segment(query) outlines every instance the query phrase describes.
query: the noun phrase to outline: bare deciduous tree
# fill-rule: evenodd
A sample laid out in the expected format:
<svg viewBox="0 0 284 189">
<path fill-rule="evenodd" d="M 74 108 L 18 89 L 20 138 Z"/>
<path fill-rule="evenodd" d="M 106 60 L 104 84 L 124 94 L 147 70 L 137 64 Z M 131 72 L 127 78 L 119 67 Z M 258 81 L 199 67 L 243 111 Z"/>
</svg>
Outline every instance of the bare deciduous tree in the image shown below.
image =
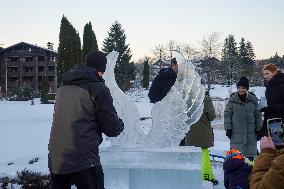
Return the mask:
<svg viewBox="0 0 284 189">
<path fill-rule="evenodd" d="M 220 33 L 216 32 L 213 32 L 213 33 L 207 36 L 204 36 L 201 42 L 201 51 L 204 57 L 214 57 L 216 58 L 220 57 L 220 50 L 222 46 L 222 43 L 220 41 L 220 37 L 221 37 Z"/>
<path fill-rule="evenodd" d="M 199 54 L 198 50 L 189 44 L 184 44 L 182 47 L 182 51 L 181 49 L 182 54 L 187 58 L 185 59 L 190 59 Z"/>
<path fill-rule="evenodd" d="M 153 55 L 154 53 L 155 58 L 160 59 L 164 59 L 167 55 L 168 52 L 166 51 L 168 51 L 164 45 L 160 44 L 159 44 L 156 46 L 155 47 L 153 51 Z"/>
<path fill-rule="evenodd" d="M 222 44 L 220 41 L 220 33 L 216 32 L 213 33 L 207 36 L 204 36 L 201 42 L 201 49 L 202 55 L 204 58 L 201 65 L 202 69 L 207 81 L 208 89 L 209 91 L 212 83 L 213 81 L 214 83 L 215 74 L 219 73 L 218 72 L 217 68 L 216 70 L 217 58 L 220 57 L 220 50 L 222 46 Z"/>
</svg>

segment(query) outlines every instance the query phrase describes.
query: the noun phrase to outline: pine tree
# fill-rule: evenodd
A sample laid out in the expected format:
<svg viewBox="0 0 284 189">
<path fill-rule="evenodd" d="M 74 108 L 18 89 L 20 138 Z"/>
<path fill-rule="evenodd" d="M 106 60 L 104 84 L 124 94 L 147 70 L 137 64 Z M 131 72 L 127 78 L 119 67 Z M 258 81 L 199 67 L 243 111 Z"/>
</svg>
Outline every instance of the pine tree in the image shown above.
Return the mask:
<svg viewBox="0 0 284 189">
<path fill-rule="evenodd" d="M 110 31 L 108 32 L 108 36 L 103 42 L 103 50 L 105 53 L 109 53 L 113 51 L 115 51 L 119 52 L 119 56 L 114 70 L 115 74 L 116 81 L 118 85 L 123 91 L 127 90 L 130 84 L 130 80 L 132 79 L 135 74 L 134 66 L 131 66 L 130 62 L 131 56 L 132 58 L 130 47 L 129 49 L 129 44 L 126 44 L 126 35 L 124 30 L 121 25 L 117 20 L 110 28 Z"/>
<path fill-rule="evenodd" d="M 240 72 L 242 76 L 250 77 L 253 73 L 253 60 L 252 62 L 249 56 L 248 48 L 247 47 L 247 43 L 246 43 L 244 38 L 241 38 L 241 40 L 239 44 L 238 52 L 239 58 L 239 69 L 240 67 L 239 74 Z"/>
<path fill-rule="evenodd" d="M 248 50 L 246 45 L 245 40 L 244 38 L 241 38 L 241 41 L 239 45 L 238 53 L 240 60 L 240 62 L 242 65 L 243 66 L 250 63 L 249 60 Z"/>
<path fill-rule="evenodd" d="M 60 85 L 62 81 L 63 74 L 73 69 L 74 69 L 75 65 L 79 63 L 81 63 L 81 43 L 80 39 L 79 34 L 64 15 L 63 16 L 61 22 L 59 37 L 58 57 L 57 68 L 57 74 L 58 84 Z"/>
<path fill-rule="evenodd" d="M 246 46 L 246 47 L 248 54 L 248 60 L 249 62 L 247 63 L 252 64 L 253 64 L 255 59 L 255 55 L 253 47 L 250 41 L 247 41 Z"/>
<path fill-rule="evenodd" d="M 148 60 L 147 58 L 144 62 L 143 73 L 142 84 L 143 88 L 148 88 L 149 86 L 149 65 Z"/>
<path fill-rule="evenodd" d="M 128 68 L 128 77 L 130 81 L 132 81 L 136 79 L 136 73 L 135 66 L 134 62 L 130 62 Z"/>
<path fill-rule="evenodd" d="M 94 32 L 92 28 L 92 26 L 91 22 L 90 22 L 86 24 L 84 28 L 83 39 L 83 45 L 82 50 L 83 60 L 84 60 L 86 55 L 90 52 L 96 50 L 98 50 L 98 46 L 95 33 Z"/>
<path fill-rule="evenodd" d="M 45 75 L 42 77 L 42 81 L 41 86 L 42 84 L 41 91 L 41 102 L 42 104 L 46 104 L 48 103 L 48 99 L 49 85 L 48 77 Z"/>
<path fill-rule="evenodd" d="M 275 55 L 268 59 L 268 62 L 274 64 L 280 68 L 283 68 L 284 66 L 284 56 L 281 58 L 276 51 Z"/>
<path fill-rule="evenodd" d="M 239 59 L 237 51 L 237 48 L 234 36 L 233 35 L 229 35 L 225 40 L 224 46 L 222 50 L 222 60 L 227 66 L 227 76 L 228 84 L 230 84 L 230 85 L 234 82 L 236 82 L 238 76 L 237 74 L 239 70 Z"/>
</svg>

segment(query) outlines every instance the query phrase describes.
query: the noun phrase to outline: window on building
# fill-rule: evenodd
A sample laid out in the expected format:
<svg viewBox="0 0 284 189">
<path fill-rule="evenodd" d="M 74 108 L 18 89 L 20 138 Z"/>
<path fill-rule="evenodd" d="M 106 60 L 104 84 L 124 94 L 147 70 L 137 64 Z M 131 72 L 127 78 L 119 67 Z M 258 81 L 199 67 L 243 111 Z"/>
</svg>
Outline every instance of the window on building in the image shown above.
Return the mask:
<svg viewBox="0 0 284 189">
<path fill-rule="evenodd" d="M 55 61 L 55 57 L 54 56 L 50 56 L 50 62 L 51 62 Z"/>
<path fill-rule="evenodd" d="M 44 72 L 44 68 L 46 67 L 43 66 L 39 66 L 38 68 L 38 72 Z"/>
<path fill-rule="evenodd" d="M 15 47 L 15 49 L 16 51 L 23 50 L 23 46 L 21 45 L 19 45 Z"/>
<path fill-rule="evenodd" d="M 24 61 L 27 62 L 32 62 L 33 61 L 33 57 L 24 57 Z"/>
<path fill-rule="evenodd" d="M 7 57 L 7 61 L 10 61 L 14 63 L 18 61 L 19 57 Z"/>
<path fill-rule="evenodd" d="M 54 72 L 55 71 L 55 67 L 53 66 L 49 66 L 48 69 L 49 72 Z"/>
<path fill-rule="evenodd" d="M 54 78 L 53 76 L 49 76 L 48 78 L 49 82 L 53 82 Z"/>
<path fill-rule="evenodd" d="M 30 67 L 26 67 L 25 70 L 27 72 L 32 72 L 32 68 Z"/>
<path fill-rule="evenodd" d="M 39 56 L 38 59 L 39 62 L 41 62 L 45 61 L 45 57 L 43 56 Z"/>
</svg>

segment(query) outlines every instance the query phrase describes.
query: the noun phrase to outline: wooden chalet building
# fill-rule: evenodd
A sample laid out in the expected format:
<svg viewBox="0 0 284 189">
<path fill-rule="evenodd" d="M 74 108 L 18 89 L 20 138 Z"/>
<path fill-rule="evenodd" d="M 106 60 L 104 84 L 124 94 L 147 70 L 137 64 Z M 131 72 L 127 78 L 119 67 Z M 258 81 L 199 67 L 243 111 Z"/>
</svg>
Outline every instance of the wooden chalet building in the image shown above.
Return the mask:
<svg viewBox="0 0 284 189">
<path fill-rule="evenodd" d="M 13 88 L 17 82 L 21 84 L 25 83 L 31 85 L 35 91 L 40 91 L 41 89 L 42 76 L 46 75 L 48 77 L 50 88 L 50 90 L 55 91 L 57 86 L 56 70 L 57 52 L 53 51 L 52 43 L 48 43 L 48 48 L 45 48 L 23 42 L 21 42 L 12 46 L 2 49 L 0 53 L 0 94 L 6 94 L 6 87 L 9 89 Z"/>
</svg>

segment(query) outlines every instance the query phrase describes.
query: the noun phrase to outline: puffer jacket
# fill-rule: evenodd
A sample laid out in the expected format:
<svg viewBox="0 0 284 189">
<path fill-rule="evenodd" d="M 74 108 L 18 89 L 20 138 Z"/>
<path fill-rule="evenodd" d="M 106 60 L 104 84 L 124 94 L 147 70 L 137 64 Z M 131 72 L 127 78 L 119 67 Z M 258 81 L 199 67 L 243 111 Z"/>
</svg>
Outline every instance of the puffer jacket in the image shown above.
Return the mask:
<svg viewBox="0 0 284 189">
<path fill-rule="evenodd" d="M 244 156 L 251 156 L 253 157 L 257 155 L 257 133 L 261 128 L 262 121 L 261 114 L 257 109 L 258 104 L 258 100 L 256 96 L 252 93 L 248 93 L 247 97 L 245 102 L 242 102 L 239 97 L 237 92 L 233 93 L 229 99 L 224 112 L 224 126 L 225 130 L 232 130 L 232 136 L 230 140 L 230 148 L 232 149 L 234 148 L 242 152 Z"/>
<path fill-rule="evenodd" d="M 215 114 L 215 110 L 213 105 L 212 100 L 209 95 L 205 95 L 204 100 L 204 107 L 203 112 L 200 118 L 196 123 L 192 125 L 189 131 L 186 135 L 185 140 L 185 145 L 188 146 L 192 146 L 204 148 L 209 148 L 214 146 L 214 136 L 213 129 L 211 126 L 211 121 L 215 120 L 216 115 Z"/>
<path fill-rule="evenodd" d="M 107 136 L 114 137 L 120 134 L 123 129 L 123 123 L 118 118 L 109 89 L 106 87 L 102 78 L 98 76 L 95 69 L 84 65 L 79 65 L 75 70 L 67 73 L 63 79 L 63 86 L 58 89 L 56 96 L 56 100 L 54 109 L 53 120 L 48 148 L 49 150 L 49 168 L 51 173 L 56 174 L 65 174 L 72 173 L 87 169 L 93 166 L 100 166 L 99 146 L 102 141 L 102 133 L 105 133 Z"/>
<path fill-rule="evenodd" d="M 231 158 L 226 160 L 225 161 L 223 165 L 224 175 L 224 185 L 226 189 L 249 189 L 249 176 L 251 173 L 252 169 L 250 165 L 249 165 L 243 160 Z"/>
<path fill-rule="evenodd" d="M 177 73 L 174 72 L 172 68 L 164 68 L 166 69 L 161 69 L 160 71 L 153 81 L 151 87 L 150 87 L 148 96 L 149 98 L 151 103 L 155 103 L 162 100 L 167 94 L 170 90 L 172 86 L 173 86 L 175 82 L 177 77 Z"/>
</svg>

